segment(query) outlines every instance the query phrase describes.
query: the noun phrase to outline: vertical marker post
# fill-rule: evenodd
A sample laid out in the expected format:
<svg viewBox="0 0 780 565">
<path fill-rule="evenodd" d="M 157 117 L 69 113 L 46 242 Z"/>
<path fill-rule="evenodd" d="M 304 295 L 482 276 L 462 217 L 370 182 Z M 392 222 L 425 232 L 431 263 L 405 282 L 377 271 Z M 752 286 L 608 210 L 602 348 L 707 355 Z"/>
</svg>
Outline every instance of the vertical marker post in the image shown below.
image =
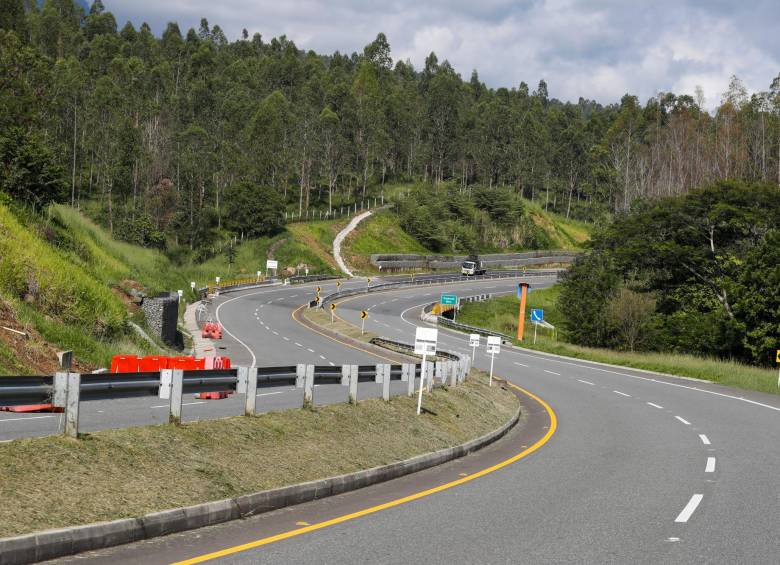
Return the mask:
<svg viewBox="0 0 780 565">
<path fill-rule="evenodd" d="M 494 359 L 495 354 L 491 352 L 490 376 L 489 374 L 489 386 L 492 386 L 493 371 Z"/>
<path fill-rule="evenodd" d="M 426 362 L 427 356 L 423 353 L 421 369 L 420 386 L 418 394 L 418 397 L 416 414 L 420 416 L 421 410 L 422 393 L 425 385 L 426 367 Z M 412 381 L 414 378 L 412 375 Z"/>
<path fill-rule="evenodd" d="M 527 296 L 527 291 L 530 284 L 523 282 L 519 284 L 521 293 L 519 310 L 518 319 L 518 324 L 517 337 L 518 341 L 523 341 L 524 331 L 524 325 L 525 315 Z"/>
</svg>

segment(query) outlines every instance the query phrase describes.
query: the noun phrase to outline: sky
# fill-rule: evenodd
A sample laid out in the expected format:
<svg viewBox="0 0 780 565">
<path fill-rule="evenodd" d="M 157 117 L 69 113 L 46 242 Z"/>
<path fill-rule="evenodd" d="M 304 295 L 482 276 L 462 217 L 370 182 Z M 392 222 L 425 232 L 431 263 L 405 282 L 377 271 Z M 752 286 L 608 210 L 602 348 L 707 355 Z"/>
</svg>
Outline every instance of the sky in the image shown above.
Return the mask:
<svg viewBox="0 0 780 565">
<path fill-rule="evenodd" d="M 447 59 L 466 80 L 475 68 L 488 87 L 516 87 L 524 80 L 533 90 L 543 77 L 551 97 L 575 102 L 580 96 L 606 104 L 619 101 L 626 92 L 639 96 L 642 103 L 659 92 L 694 95 L 697 85 L 703 90 L 707 109 L 718 105 L 732 75 L 738 76 L 750 92 L 766 90 L 780 71 L 780 1 L 776 0 L 537 0 L 223 0 L 103 0 L 107 8 L 115 14 L 120 28 L 128 19 L 138 27 L 145 20 L 159 36 L 168 21 L 176 21 L 185 33 L 188 27 L 198 27 L 201 16 L 221 27 L 230 41 L 237 39 L 245 27 L 252 35 L 258 31 L 266 41 L 284 34 L 300 48 L 326 53 L 359 51 L 380 32 L 386 33 L 394 59 L 410 60 L 418 70 L 432 50 L 440 61 Z"/>
</svg>

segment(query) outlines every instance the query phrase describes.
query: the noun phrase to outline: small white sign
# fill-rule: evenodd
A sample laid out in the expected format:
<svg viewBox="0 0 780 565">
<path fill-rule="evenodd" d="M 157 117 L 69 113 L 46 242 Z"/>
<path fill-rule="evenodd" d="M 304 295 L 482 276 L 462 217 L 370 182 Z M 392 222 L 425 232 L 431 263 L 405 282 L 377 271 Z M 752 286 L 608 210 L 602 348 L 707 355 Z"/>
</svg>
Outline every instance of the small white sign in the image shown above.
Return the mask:
<svg viewBox="0 0 780 565">
<path fill-rule="evenodd" d="M 261 271 L 258 270 L 256 274 L 257 278 L 260 278 L 261 275 Z"/>
<path fill-rule="evenodd" d="M 183 290 L 177 290 L 177 293 L 180 300 L 183 296 Z"/>
<path fill-rule="evenodd" d="M 266 261 L 266 268 L 269 269 L 274 269 L 274 270 L 278 269 L 278 261 L 276 260 L 270 260 L 270 259 Z"/>
<path fill-rule="evenodd" d="M 492 354 L 500 354 L 501 338 L 497 336 L 488 336 L 487 341 L 487 353 Z"/>
<path fill-rule="evenodd" d="M 194 281 L 190 283 L 191 289 L 193 289 L 193 291 L 196 287 L 196 283 Z"/>
<path fill-rule="evenodd" d="M 217 277 L 215 277 L 216 282 L 218 285 L 221 279 L 218 275 Z"/>
<path fill-rule="evenodd" d="M 437 343 L 438 329 L 433 328 L 416 327 L 415 344 L 415 354 L 422 355 L 435 355 L 436 351 Z"/>
<path fill-rule="evenodd" d="M 480 335 L 478 334 L 470 334 L 469 341 L 469 345 L 472 347 L 479 347 L 480 343 Z"/>
</svg>

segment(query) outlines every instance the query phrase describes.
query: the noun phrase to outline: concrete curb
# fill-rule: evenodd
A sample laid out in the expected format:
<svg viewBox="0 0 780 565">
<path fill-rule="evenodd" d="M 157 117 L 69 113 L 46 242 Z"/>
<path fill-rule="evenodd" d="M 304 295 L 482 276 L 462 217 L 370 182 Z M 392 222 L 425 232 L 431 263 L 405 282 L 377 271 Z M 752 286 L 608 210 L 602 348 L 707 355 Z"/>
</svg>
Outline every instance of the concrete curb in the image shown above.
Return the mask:
<svg viewBox="0 0 780 565">
<path fill-rule="evenodd" d="M 457 446 L 417 456 L 410 459 L 353 473 L 196 505 L 157 512 L 140 517 L 39 532 L 0 540 L 0 565 L 21 565 L 129 543 L 231 521 L 351 491 L 411 474 L 470 454 L 496 441 L 508 433 L 519 422 L 521 411 L 519 407 L 513 417 L 499 428 L 483 436 Z"/>
</svg>

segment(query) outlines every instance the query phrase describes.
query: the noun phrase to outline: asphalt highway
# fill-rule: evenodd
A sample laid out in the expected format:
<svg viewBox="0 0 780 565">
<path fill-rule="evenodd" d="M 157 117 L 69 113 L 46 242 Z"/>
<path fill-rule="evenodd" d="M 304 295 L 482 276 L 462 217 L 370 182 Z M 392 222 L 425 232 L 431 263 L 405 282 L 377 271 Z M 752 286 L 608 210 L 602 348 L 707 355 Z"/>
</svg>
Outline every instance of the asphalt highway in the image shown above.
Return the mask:
<svg viewBox="0 0 780 565">
<path fill-rule="evenodd" d="M 778 487 L 780 414 L 780 396 L 742 391 L 690 379 L 674 378 L 505 347 L 495 359 L 495 372 L 547 402 L 557 418 L 557 430 L 543 447 L 523 459 L 450 489 L 293 537 L 267 538 L 263 524 L 274 522 L 289 528 L 372 505 L 372 490 L 360 491 L 247 520 L 82 556 L 79 561 L 128 562 L 162 563 L 210 556 L 211 552 L 222 551 L 213 561 L 221 563 L 681 563 L 780 563 L 780 491 Z M 227 331 L 225 349 L 239 363 L 288 364 L 291 354 L 305 363 L 372 363 L 371 356 L 314 334 L 291 319 L 290 312 L 313 297 L 311 287 L 283 287 L 227 295 L 219 300 L 218 314 Z M 516 280 L 466 281 L 462 283 L 410 288 L 343 299 L 336 310 L 341 317 L 357 325 L 360 310 L 369 310 L 368 329 L 394 340 L 412 342 L 422 306 L 436 300 L 442 292 L 464 295 L 514 292 Z M 468 336 L 440 328 L 438 348 L 469 353 Z M 483 342 L 475 361 L 481 369 L 490 366 Z M 405 495 L 403 483 L 398 483 L 399 496 Z M 552 281 L 530 281 L 540 286 Z"/>
</svg>

